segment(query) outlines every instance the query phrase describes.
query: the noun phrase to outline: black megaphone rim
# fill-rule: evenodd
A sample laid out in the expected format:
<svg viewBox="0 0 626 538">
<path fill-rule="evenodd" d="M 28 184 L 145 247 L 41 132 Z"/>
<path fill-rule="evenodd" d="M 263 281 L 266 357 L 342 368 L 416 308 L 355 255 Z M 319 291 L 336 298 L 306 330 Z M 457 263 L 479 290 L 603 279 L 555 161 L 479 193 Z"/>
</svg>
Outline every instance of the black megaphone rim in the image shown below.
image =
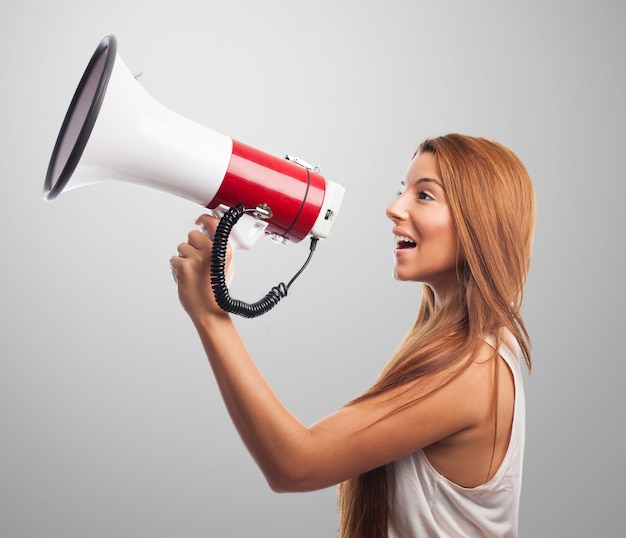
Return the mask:
<svg viewBox="0 0 626 538">
<path fill-rule="evenodd" d="M 91 134 L 101 108 L 116 59 L 117 43 L 115 36 L 109 35 L 102 39 L 92 56 L 77 88 L 67 111 L 50 159 L 44 186 L 44 195 L 47 200 L 53 200 L 63 191 L 77 167 Z M 107 53 L 102 72 L 83 124 L 65 164 L 57 180 L 55 182 L 54 173 L 66 132 L 73 118 L 74 113 L 87 84 L 91 77 L 91 72 L 97 64 L 101 55 Z"/>
</svg>

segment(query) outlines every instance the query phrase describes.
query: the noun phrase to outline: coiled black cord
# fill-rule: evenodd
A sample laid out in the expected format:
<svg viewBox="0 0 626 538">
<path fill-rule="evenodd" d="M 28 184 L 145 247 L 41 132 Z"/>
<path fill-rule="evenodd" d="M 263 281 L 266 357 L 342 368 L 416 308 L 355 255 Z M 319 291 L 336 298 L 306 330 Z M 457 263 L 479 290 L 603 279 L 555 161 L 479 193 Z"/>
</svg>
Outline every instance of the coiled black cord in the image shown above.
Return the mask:
<svg viewBox="0 0 626 538">
<path fill-rule="evenodd" d="M 247 210 L 241 205 L 237 205 L 230 208 L 221 218 L 214 235 L 212 250 L 211 277 L 211 283 L 215 298 L 219 306 L 225 311 L 248 318 L 253 318 L 265 314 L 275 306 L 283 297 L 287 296 L 288 290 L 291 285 L 307 266 L 313 255 L 318 239 L 311 236 L 310 253 L 304 264 L 288 284 L 280 283 L 272 288 L 263 298 L 256 302 L 251 304 L 231 297 L 229 293 L 225 275 L 226 257 L 229 236 L 233 227 L 245 212 L 255 210 Z"/>
</svg>

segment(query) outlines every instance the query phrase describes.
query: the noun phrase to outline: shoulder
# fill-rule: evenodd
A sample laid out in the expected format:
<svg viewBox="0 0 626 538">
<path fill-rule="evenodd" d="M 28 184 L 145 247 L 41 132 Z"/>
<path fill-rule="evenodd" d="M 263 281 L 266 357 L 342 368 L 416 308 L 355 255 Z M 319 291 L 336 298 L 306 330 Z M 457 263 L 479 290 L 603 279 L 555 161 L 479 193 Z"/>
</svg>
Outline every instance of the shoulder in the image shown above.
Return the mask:
<svg viewBox="0 0 626 538">
<path fill-rule="evenodd" d="M 438 391 L 440 396 L 434 396 L 449 402 L 450 407 L 458 416 L 459 422 L 464 425 L 464 429 L 484 420 L 486 414 L 492 411 L 494 378 L 497 365 L 498 355 L 497 351 L 485 342 L 481 342 L 474 354 L 466 359 L 463 369 Z"/>
<path fill-rule="evenodd" d="M 494 391 L 496 376 L 508 371 L 508 368 L 499 368 L 499 356 L 497 351 L 486 342 L 481 341 L 471 356 L 459 357 L 455 365 L 440 375 L 423 382 L 410 383 L 405 387 L 391 389 L 388 394 L 380 398 L 374 398 L 370 405 L 381 404 L 377 412 L 395 418 L 402 426 L 415 433 L 413 449 L 419 449 L 459 433 L 473 431 L 491 421 L 494 408 Z"/>
</svg>

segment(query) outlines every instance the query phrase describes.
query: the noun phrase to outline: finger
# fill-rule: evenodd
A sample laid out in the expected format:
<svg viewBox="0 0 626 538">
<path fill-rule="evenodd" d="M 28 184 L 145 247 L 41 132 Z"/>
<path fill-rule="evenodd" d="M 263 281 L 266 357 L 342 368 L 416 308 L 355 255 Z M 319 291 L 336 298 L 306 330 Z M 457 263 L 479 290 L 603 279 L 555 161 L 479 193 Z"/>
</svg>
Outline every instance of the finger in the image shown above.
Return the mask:
<svg viewBox="0 0 626 538">
<path fill-rule="evenodd" d="M 178 283 L 178 272 L 181 267 L 183 263 L 183 259 L 180 255 L 178 256 L 172 256 L 170 259 L 170 270 L 173 278 L 176 283 Z"/>
<path fill-rule="evenodd" d="M 209 237 L 213 238 L 216 229 L 220 221 L 220 218 L 207 214 L 203 214 L 196 220 L 196 224 L 202 227 L 207 233 Z"/>
<path fill-rule="evenodd" d="M 212 241 L 208 234 L 200 230 L 192 230 L 188 235 L 188 244 L 198 250 L 210 250 L 212 247 Z"/>
<path fill-rule="evenodd" d="M 172 260 L 170 260 L 170 269 L 171 275 L 175 283 L 178 283 L 178 278 L 177 269 L 174 264 Z"/>
<path fill-rule="evenodd" d="M 194 262 L 188 257 L 181 255 L 176 256 L 172 256 L 170 259 L 170 267 L 172 275 L 176 283 L 180 280 L 181 276 L 187 275 L 194 271 L 193 267 L 195 266 Z"/>
<path fill-rule="evenodd" d="M 199 249 L 192 245 L 188 243 L 181 243 L 177 248 L 180 258 L 189 258 L 194 256 L 197 254 Z"/>
</svg>

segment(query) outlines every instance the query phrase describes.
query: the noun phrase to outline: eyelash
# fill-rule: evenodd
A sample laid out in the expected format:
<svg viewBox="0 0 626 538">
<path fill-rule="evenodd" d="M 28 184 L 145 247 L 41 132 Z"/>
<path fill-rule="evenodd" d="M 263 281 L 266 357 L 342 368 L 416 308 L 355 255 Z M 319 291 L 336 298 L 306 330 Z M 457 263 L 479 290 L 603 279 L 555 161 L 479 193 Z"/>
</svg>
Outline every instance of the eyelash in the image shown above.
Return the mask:
<svg viewBox="0 0 626 538">
<path fill-rule="evenodd" d="M 420 200 L 425 200 L 427 201 L 436 199 L 425 191 L 418 191 L 417 194 L 417 199 Z M 396 198 L 399 196 L 403 195 L 406 189 L 403 184 L 402 189 L 399 189 L 396 193 Z"/>
<path fill-rule="evenodd" d="M 434 198 L 429 194 L 424 191 L 419 191 L 418 194 L 418 199 L 423 200 L 434 200 Z"/>
<path fill-rule="evenodd" d="M 434 200 L 434 198 L 429 194 L 424 191 L 418 191 L 417 195 L 417 199 L 420 200 Z M 398 190 L 396 193 L 396 197 L 402 196 L 401 195 L 405 192 L 402 190 Z"/>
</svg>

